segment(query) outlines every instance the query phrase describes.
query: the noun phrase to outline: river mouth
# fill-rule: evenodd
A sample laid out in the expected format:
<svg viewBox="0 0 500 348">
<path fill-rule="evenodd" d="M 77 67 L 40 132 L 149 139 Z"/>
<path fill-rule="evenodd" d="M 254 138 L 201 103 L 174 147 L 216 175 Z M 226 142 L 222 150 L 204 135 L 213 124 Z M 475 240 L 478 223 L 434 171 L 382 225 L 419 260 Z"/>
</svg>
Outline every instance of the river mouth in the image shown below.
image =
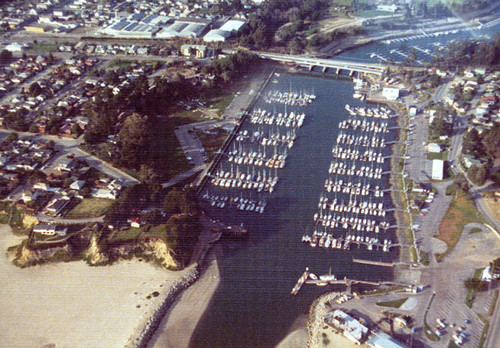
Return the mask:
<svg viewBox="0 0 500 348">
<path fill-rule="evenodd" d="M 366 246 L 351 246 L 350 250 L 315 247 L 301 241 L 303 235 L 311 235 L 318 226 L 313 217 L 318 211 L 319 196 L 325 195 L 325 180 L 333 176 L 328 172 L 332 161 L 332 149 L 336 144 L 340 132 L 339 123 L 351 117 L 344 105 L 367 106 L 364 102 L 353 98 L 353 85 L 349 80 L 329 79 L 311 76 L 286 74 L 276 74 L 265 87 L 253 109 L 265 109 L 273 113 L 305 113 L 303 125 L 295 130 L 296 138 L 292 147 L 286 150 L 286 163 L 283 169 L 270 169 L 264 166 L 246 165 L 230 162 L 227 154 L 216 170 L 253 177 L 263 176 L 263 166 L 266 170 L 266 178 L 278 176 L 279 180 L 270 193 L 264 187 L 259 193 L 258 188 L 246 189 L 208 184 L 199 196 L 229 196 L 223 208 L 207 201 L 202 201 L 202 205 L 212 217 L 234 224 L 244 223 L 248 228 L 248 237 L 243 240 L 228 239 L 221 241 L 223 248 L 223 256 L 220 261 L 221 284 L 201 324 L 197 329 L 191 347 L 272 347 L 280 341 L 298 315 L 307 312 L 309 305 L 320 294 L 333 289 L 330 285 L 321 287 L 306 284 L 296 297 L 290 293 L 297 280 L 307 267 L 317 275 L 334 274 L 338 279 L 347 278 L 374 281 L 391 280 L 393 269 L 353 263 L 353 258 L 390 262 L 398 257 L 398 247 L 384 253 L 381 247 L 368 250 Z M 266 103 L 263 97 L 275 91 L 316 94 L 315 100 L 306 106 L 286 106 L 278 102 Z M 293 128 L 253 125 L 248 117 L 240 129 L 248 134 L 274 132 L 279 128 L 282 137 Z M 265 202 L 264 213 L 238 210 L 234 200 L 235 195 L 240 199 Z M 394 129 L 396 118 L 385 120 L 391 129 L 383 135 L 386 142 L 395 140 L 398 132 Z M 385 189 L 389 189 L 389 174 L 378 179 L 376 184 Z M 395 231 L 391 229 L 379 236 L 396 242 Z M 266 150 L 266 156 L 284 155 L 283 146 L 275 150 Z M 390 195 L 386 194 L 380 201 L 387 207 L 392 207 Z M 239 150 L 241 145 L 236 142 L 228 146 L 227 152 Z M 395 222 L 391 212 L 383 218 L 392 226 Z M 384 156 L 391 156 L 390 145 L 380 150 Z M 390 171 L 389 159 L 381 166 L 384 172 Z M 246 145 L 246 152 L 260 148 L 254 145 Z M 337 198 L 348 200 L 348 196 L 339 194 Z M 374 235 L 363 231 L 363 236 Z M 346 232 L 339 228 L 339 235 Z M 359 178 L 352 181 L 366 181 Z M 233 204 L 229 207 L 231 196 Z"/>
</svg>

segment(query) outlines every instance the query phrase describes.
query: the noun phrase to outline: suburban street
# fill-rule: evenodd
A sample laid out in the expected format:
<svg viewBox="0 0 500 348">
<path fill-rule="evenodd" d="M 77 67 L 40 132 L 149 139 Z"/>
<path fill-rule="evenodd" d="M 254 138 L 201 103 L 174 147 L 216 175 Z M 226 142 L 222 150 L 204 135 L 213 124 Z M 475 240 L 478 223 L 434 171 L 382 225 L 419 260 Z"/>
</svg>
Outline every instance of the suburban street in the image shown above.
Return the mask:
<svg viewBox="0 0 500 348">
<path fill-rule="evenodd" d="M 47 142 L 54 141 L 56 149 L 60 151 L 60 153 L 49 161 L 44 170 L 47 171 L 56 166 L 59 158 L 69 155 L 73 155 L 78 158 L 87 161 L 88 164 L 115 179 L 121 179 L 126 187 L 138 182 L 138 180 L 118 169 L 106 162 L 80 149 L 79 147 L 83 140 L 82 137 L 76 139 L 56 136 L 35 134 L 24 132 L 17 132 L 20 137 L 37 140 L 42 140 Z M 2 139 L 8 135 L 12 131 L 0 130 L 0 136 Z"/>
</svg>

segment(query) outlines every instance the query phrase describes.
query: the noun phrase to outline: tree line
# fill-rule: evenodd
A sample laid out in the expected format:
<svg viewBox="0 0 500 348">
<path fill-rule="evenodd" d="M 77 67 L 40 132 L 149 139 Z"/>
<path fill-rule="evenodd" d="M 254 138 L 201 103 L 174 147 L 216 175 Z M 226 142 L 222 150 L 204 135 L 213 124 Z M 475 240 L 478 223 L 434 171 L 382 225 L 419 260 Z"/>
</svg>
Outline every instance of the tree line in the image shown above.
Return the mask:
<svg viewBox="0 0 500 348">
<path fill-rule="evenodd" d="M 500 158 L 500 124 L 496 124 L 492 128 L 484 130 L 481 134 L 474 128 L 464 135 L 462 147 L 462 154 L 470 155 L 481 161 L 481 165 L 472 165 L 467 172 L 470 180 L 479 185 L 483 185 L 488 180 L 493 163 L 495 159 Z"/>
<path fill-rule="evenodd" d="M 485 67 L 492 66 L 500 64 L 500 34 L 496 33 L 491 40 L 466 40 L 447 43 L 443 50 L 440 52 L 436 52 L 437 54 L 432 61 L 433 65 L 443 67 L 448 69 L 458 67 L 480 66 Z"/>
</svg>

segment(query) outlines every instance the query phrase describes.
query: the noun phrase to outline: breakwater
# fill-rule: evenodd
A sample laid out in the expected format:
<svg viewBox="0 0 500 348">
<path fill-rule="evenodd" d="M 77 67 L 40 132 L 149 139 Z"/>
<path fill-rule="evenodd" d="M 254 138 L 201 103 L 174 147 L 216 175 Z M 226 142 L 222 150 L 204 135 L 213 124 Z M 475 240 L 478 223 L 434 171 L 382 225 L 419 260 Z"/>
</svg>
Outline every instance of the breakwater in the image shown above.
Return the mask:
<svg viewBox="0 0 500 348">
<path fill-rule="evenodd" d="M 173 282 L 169 287 L 165 295 L 165 298 L 159 307 L 152 309 L 151 312 L 146 315 L 147 319 L 136 330 L 126 343 L 125 348 L 146 348 L 155 331 L 159 326 L 164 316 L 179 294 L 194 283 L 198 278 L 200 274 L 200 266 L 197 265 L 180 279 Z"/>
</svg>

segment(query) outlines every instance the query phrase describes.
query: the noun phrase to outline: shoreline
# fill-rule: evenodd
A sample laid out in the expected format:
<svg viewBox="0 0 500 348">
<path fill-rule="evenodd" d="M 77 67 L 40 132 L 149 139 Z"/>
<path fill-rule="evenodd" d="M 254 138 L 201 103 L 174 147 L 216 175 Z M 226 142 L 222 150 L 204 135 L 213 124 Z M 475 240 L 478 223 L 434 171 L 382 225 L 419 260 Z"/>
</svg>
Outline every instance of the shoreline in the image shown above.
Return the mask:
<svg viewBox="0 0 500 348">
<path fill-rule="evenodd" d="M 193 337 L 199 324 L 203 319 L 207 310 L 212 302 L 213 296 L 217 290 L 220 284 L 220 275 L 218 262 L 221 252 L 220 246 L 215 246 L 208 252 L 204 263 L 200 268 L 199 277 L 179 295 L 166 311 L 154 331 L 149 341 L 145 346 L 152 348 L 179 347 L 189 347 Z"/>
<path fill-rule="evenodd" d="M 7 254 L 8 247 L 19 243 L 19 237 L 14 235 L 8 225 L 0 225 L 0 249 L 3 253 L 0 263 L 2 271 L 0 275 L 0 300 L 2 343 L 10 347 L 68 346 L 87 347 L 123 347 L 127 342 L 132 332 L 136 332 L 138 325 L 148 318 L 150 312 L 160 306 L 160 301 L 175 288 L 176 284 L 189 276 L 189 270 L 173 272 L 136 259 L 118 262 L 110 266 L 92 267 L 81 261 L 52 263 L 22 269 L 12 264 L 12 260 Z"/>
</svg>

